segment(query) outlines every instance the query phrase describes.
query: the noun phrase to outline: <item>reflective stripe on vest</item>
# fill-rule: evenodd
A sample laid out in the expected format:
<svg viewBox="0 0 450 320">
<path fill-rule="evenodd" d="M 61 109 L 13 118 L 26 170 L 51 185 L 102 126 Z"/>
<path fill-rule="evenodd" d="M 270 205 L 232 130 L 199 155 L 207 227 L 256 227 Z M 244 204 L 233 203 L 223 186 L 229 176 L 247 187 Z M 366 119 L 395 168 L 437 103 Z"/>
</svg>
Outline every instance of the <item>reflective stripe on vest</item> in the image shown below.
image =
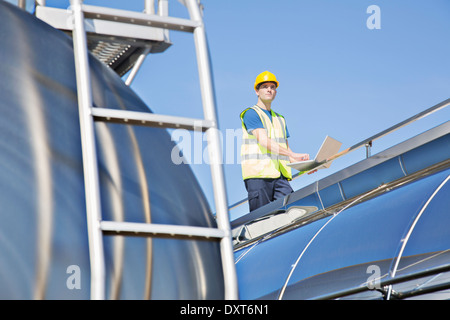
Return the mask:
<svg viewBox="0 0 450 320">
<path fill-rule="evenodd" d="M 243 117 L 248 108 L 240 114 L 243 131 L 243 135 L 241 149 L 241 163 L 243 179 L 256 178 L 276 178 L 280 177 L 280 173 L 289 180 L 292 180 L 291 168 L 286 165 L 289 163 L 289 157 L 273 153 L 259 144 L 255 136 L 248 133 L 244 124 Z M 271 110 L 272 122 L 261 108 L 255 105 L 252 109 L 256 111 L 262 122 L 269 138 L 275 141 L 282 147 L 287 148 L 287 140 L 285 126 L 285 119 L 280 115 Z"/>
</svg>

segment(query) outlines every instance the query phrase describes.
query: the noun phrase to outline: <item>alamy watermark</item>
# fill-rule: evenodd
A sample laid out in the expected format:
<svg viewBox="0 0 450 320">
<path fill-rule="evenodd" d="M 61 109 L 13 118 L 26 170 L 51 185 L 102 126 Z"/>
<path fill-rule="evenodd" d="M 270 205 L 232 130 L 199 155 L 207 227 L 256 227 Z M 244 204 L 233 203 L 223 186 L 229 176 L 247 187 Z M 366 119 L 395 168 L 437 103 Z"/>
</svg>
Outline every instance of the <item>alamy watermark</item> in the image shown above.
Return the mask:
<svg viewBox="0 0 450 320">
<path fill-rule="evenodd" d="M 208 134 L 212 130 L 216 130 L 221 144 L 220 149 L 213 152 L 220 152 L 221 164 L 240 164 L 240 147 L 242 135 L 242 128 L 238 129 L 226 129 L 225 134 L 215 128 L 210 128 L 204 135 L 200 132 L 183 129 L 177 129 L 171 132 L 171 138 L 176 144 L 171 151 L 171 159 L 173 163 L 177 165 L 182 164 L 212 164 L 209 157 Z M 375 5 L 371 5 L 367 7 L 366 13 L 369 15 L 366 21 L 366 25 L 369 30 L 376 30 L 381 29 L 381 10 L 379 6 Z"/>
<path fill-rule="evenodd" d="M 171 149 L 171 159 L 173 163 L 177 165 L 182 164 L 212 164 L 209 155 L 210 151 L 220 153 L 219 157 L 222 164 L 240 164 L 240 148 L 242 136 L 242 129 L 226 129 L 225 133 L 215 128 L 209 128 L 203 135 L 201 132 L 191 131 L 184 129 L 177 129 L 171 132 L 171 140 L 177 144 Z M 219 138 L 220 146 L 219 150 L 210 150 L 211 146 L 208 142 L 212 134 L 217 134 Z"/>
<path fill-rule="evenodd" d="M 80 290 L 81 288 L 81 270 L 79 266 L 77 265 L 69 265 L 66 270 L 66 273 L 70 275 L 66 278 L 66 286 L 69 290 L 73 290 L 75 289 Z"/>
<path fill-rule="evenodd" d="M 366 23 L 366 25 L 368 29 L 372 30 L 377 29 L 381 29 L 381 10 L 379 6 L 375 5 L 371 5 L 366 9 L 367 14 L 372 14 L 367 18 Z"/>
<path fill-rule="evenodd" d="M 379 266 L 377 265 L 369 265 L 366 270 L 367 275 L 368 274 L 372 274 L 368 277 L 367 282 L 367 286 L 369 290 L 377 290 L 381 289 L 381 282 L 380 284 L 381 276 L 381 270 Z"/>
</svg>

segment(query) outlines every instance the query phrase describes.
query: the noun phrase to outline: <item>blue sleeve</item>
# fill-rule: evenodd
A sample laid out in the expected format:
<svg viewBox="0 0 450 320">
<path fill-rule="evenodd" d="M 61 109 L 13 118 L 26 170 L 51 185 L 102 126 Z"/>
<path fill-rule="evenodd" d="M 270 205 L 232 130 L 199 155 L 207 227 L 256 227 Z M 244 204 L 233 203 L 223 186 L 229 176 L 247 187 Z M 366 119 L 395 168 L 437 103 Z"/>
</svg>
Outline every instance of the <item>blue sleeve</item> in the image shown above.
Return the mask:
<svg viewBox="0 0 450 320">
<path fill-rule="evenodd" d="M 262 123 L 260 118 L 256 111 L 252 109 L 248 109 L 245 113 L 243 117 L 244 124 L 249 134 L 255 129 L 260 128 L 264 128 L 263 123 Z"/>
<path fill-rule="evenodd" d="M 251 109 L 247 110 L 249 111 L 246 111 L 243 118 L 245 127 L 246 127 L 248 133 L 251 134 L 251 133 L 254 129 L 263 128 L 264 128 L 263 124 L 259 116 L 255 110 Z M 286 131 L 286 137 L 289 138 L 290 136 L 286 123 L 285 127 Z"/>
</svg>

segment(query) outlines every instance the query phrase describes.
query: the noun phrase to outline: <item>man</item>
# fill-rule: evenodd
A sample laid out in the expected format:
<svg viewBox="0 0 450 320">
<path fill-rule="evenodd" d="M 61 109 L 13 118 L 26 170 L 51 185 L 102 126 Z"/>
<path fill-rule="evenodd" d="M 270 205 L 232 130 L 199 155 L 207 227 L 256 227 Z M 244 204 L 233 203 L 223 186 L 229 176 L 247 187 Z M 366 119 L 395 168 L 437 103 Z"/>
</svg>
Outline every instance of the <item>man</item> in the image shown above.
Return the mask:
<svg viewBox="0 0 450 320">
<path fill-rule="evenodd" d="M 296 162 L 309 159 L 309 154 L 295 153 L 290 149 L 287 139 L 289 135 L 284 117 L 272 110 L 272 103 L 275 99 L 279 83 L 274 74 L 266 71 L 257 76 L 254 87 L 258 100 L 255 106 L 245 109 L 240 115 L 243 131 L 243 136 L 241 150 L 241 163 L 243 178 L 248 194 L 250 212 L 270 202 L 283 197 L 293 191 L 288 181 L 292 179 L 291 168 L 286 165 L 290 162 Z"/>
</svg>

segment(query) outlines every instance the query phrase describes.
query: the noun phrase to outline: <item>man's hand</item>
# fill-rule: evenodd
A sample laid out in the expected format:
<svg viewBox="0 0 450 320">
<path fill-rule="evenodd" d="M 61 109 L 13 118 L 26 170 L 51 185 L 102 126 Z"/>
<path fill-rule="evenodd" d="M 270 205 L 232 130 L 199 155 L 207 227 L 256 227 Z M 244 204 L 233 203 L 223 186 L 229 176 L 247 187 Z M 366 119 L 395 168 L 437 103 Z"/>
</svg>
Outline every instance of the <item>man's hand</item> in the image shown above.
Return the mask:
<svg viewBox="0 0 450 320">
<path fill-rule="evenodd" d="M 309 154 L 299 153 L 292 153 L 289 157 L 291 163 L 296 162 L 302 161 L 309 160 Z"/>
<path fill-rule="evenodd" d="M 281 155 L 288 156 L 291 163 L 300 161 L 309 160 L 309 154 L 303 153 L 296 153 L 291 150 L 288 144 L 286 149 L 267 136 L 266 130 L 261 128 L 253 129 L 252 133 L 257 139 L 259 144 L 261 145 L 273 153 L 279 154 Z"/>
</svg>

